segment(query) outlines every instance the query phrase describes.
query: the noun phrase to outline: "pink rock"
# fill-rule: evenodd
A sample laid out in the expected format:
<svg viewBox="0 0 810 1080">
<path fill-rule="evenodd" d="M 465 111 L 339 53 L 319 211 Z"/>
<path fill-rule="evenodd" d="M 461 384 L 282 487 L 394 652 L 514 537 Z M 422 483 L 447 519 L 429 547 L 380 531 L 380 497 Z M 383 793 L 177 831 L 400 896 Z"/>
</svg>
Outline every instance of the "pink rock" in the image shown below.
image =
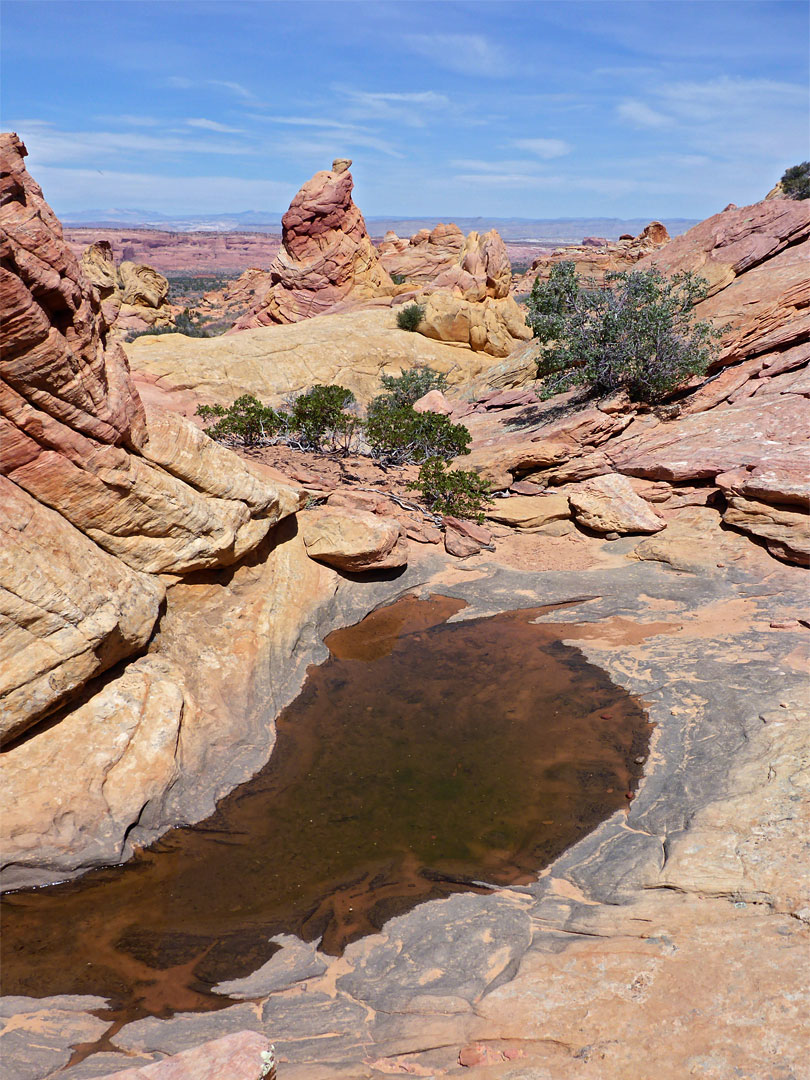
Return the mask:
<svg viewBox="0 0 810 1080">
<path fill-rule="evenodd" d="M 415 402 L 413 406 L 414 410 L 419 413 L 430 412 L 434 412 L 443 415 L 450 415 L 454 412 L 454 407 L 441 391 L 434 389 L 424 395 Z"/>
<path fill-rule="evenodd" d="M 257 326 L 296 322 L 328 312 L 339 306 L 343 310 L 382 297 L 391 298 L 397 290 L 371 242 L 362 214 L 352 200 L 353 179 L 343 158 L 340 171 L 319 171 L 299 190 L 282 220 L 282 247 L 269 270 L 270 286 L 251 311 L 236 322 L 233 331 Z"/>
<path fill-rule="evenodd" d="M 263 1064 L 261 1053 L 269 1051 L 271 1044 L 267 1037 L 253 1031 L 243 1031 L 204 1043 L 194 1048 L 138 1069 L 126 1069 L 106 1076 L 102 1080 L 227 1080 L 258 1080 Z"/>
</svg>

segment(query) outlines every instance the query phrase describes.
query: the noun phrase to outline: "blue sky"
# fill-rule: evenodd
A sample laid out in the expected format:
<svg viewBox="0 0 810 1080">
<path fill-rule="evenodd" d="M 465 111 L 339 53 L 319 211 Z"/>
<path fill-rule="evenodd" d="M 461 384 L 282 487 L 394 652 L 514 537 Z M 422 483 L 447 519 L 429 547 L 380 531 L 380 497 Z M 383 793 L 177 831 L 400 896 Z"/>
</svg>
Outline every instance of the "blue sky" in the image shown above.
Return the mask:
<svg viewBox="0 0 810 1080">
<path fill-rule="evenodd" d="M 802 0 L 664 0 L 501 2 L 305 0 L 265 2 L 5 0 L 3 7 L 3 128 L 18 130 L 29 148 L 29 168 L 58 214 L 90 208 L 135 207 L 169 214 L 284 210 L 302 182 L 338 155 L 354 158 L 355 198 L 366 215 L 563 217 L 568 216 L 703 217 L 734 201 L 741 205 L 761 199 L 787 166 L 808 158 L 808 5 Z"/>
</svg>

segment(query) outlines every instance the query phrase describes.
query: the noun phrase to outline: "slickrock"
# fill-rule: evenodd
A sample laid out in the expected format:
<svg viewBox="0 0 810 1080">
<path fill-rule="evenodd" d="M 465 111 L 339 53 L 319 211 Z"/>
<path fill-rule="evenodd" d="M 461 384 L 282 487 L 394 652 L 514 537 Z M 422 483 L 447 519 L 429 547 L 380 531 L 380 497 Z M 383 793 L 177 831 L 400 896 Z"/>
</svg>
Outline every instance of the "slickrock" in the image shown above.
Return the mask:
<svg viewBox="0 0 810 1080">
<path fill-rule="evenodd" d="M 271 1044 L 267 1037 L 254 1031 L 246 1030 L 212 1040 L 158 1062 L 139 1068 L 132 1068 L 106 1075 L 100 1080 L 225 1080 L 259 1080 L 262 1068 L 262 1053 L 269 1053 Z"/>
<path fill-rule="evenodd" d="M 45 874 L 53 879 L 68 876 L 78 863 L 84 867 L 112 865 L 133 853 L 127 835 L 132 823 L 159 819 L 160 808 L 181 772 L 177 749 L 183 723 L 193 727 L 198 712 L 184 685 L 183 673 L 177 665 L 150 655 L 136 660 L 92 698 L 73 709 L 47 734 L 8 750 L 0 760 L 3 864 L 15 866 L 14 882 L 17 887 L 40 884 Z"/>
<path fill-rule="evenodd" d="M 666 524 L 652 509 L 649 503 L 636 494 L 628 478 L 617 474 L 606 474 L 585 481 L 569 489 L 568 494 L 571 508 L 578 523 L 596 532 L 606 534 L 614 532 L 622 535 L 637 533 L 655 533 L 665 528 Z"/>
<path fill-rule="evenodd" d="M 498 300 L 486 296 L 479 301 L 471 301 L 444 291 L 437 291 L 416 299 L 424 306 L 424 316 L 417 329 L 420 334 L 436 340 L 467 345 L 475 352 L 483 352 L 495 357 L 507 357 L 523 341 L 531 339 L 532 331 L 527 325 L 524 313 L 510 296 Z"/>
<path fill-rule="evenodd" d="M 210 322 L 215 321 L 233 324 L 253 310 L 262 306 L 268 291 L 273 284 L 269 270 L 253 267 L 246 270 L 237 278 L 220 289 L 206 292 L 194 310 L 195 316 Z"/>
<path fill-rule="evenodd" d="M 308 555 L 337 569 L 354 573 L 370 570 L 384 570 L 404 567 L 407 563 L 407 547 L 399 523 L 363 510 L 337 508 L 333 509 L 330 501 L 330 507 L 305 513 L 301 520 L 301 532 Z"/>
<path fill-rule="evenodd" d="M 228 404 L 247 391 L 273 406 L 282 403 L 286 395 L 307 390 L 315 383 L 336 383 L 351 389 L 363 404 L 380 392 L 380 374 L 395 374 L 423 364 L 447 375 L 451 386 L 486 380 L 493 360 L 487 355 L 397 329 L 394 312 L 388 309 L 353 311 L 312 318 L 286 326 L 261 327 L 234 335 L 204 339 L 175 335 L 145 336 L 125 345 L 134 371 L 151 378 L 156 389 L 164 388 L 169 392 L 193 390 L 202 402 Z"/>
<path fill-rule="evenodd" d="M 234 331 L 260 326 L 298 322 L 332 310 L 384 298 L 387 304 L 397 290 L 381 262 L 368 234 L 362 214 L 352 200 L 353 179 L 345 162 L 340 162 L 340 171 L 319 171 L 299 190 L 282 220 L 282 246 L 270 269 L 270 287 L 251 312 L 235 322 Z"/>
<path fill-rule="evenodd" d="M 9 742 L 56 708 L 94 676 L 146 645 L 156 621 L 166 589 L 159 580 L 135 572 L 90 541 L 59 514 L 37 502 L 8 479 L 0 478 L 0 621 L 0 743 Z"/>
</svg>

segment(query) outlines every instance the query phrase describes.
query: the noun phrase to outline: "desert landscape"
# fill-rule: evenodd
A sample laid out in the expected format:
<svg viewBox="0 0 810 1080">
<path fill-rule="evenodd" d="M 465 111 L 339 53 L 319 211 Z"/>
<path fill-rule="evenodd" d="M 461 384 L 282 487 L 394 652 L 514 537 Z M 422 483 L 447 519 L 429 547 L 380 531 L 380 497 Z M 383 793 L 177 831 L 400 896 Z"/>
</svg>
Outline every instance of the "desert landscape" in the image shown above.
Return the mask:
<svg viewBox="0 0 810 1080">
<path fill-rule="evenodd" d="M 33 165 L 35 141 L 12 130 L 0 136 L 2 355 L 0 359 L 0 798 L 2 950 L 0 1073 L 9 1080 L 375 1080 L 394 1075 L 502 1080 L 799 1079 L 808 1075 L 810 891 L 810 718 L 807 571 L 810 566 L 810 163 L 786 166 L 745 206 L 715 191 L 716 212 L 691 220 L 661 198 L 660 215 L 588 236 L 573 227 L 610 218 L 600 207 L 533 237 L 522 213 L 478 218 L 461 204 L 456 217 L 363 212 L 358 193 L 366 166 L 335 155 L 301 176 L 280 223 L 245 229 L 167 227 L 202 218 L 189 183 L 186 216 L 62 223 Z M 550 136 L 532 149 L 549 157 L 568 152 Z M 403 107 L 391 90 L 373 108 Z"/>
</svg>

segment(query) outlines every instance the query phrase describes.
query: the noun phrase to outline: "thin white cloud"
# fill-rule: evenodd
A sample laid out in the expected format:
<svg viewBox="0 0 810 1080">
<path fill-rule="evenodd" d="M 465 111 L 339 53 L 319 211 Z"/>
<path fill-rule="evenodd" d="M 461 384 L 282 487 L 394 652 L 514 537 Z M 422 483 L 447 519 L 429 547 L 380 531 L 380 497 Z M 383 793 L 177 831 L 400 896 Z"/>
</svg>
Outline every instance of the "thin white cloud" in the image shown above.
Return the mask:
<svg viewBox="0 0 810 1080">
<path fill-rule="evenodd" d="M 411 127 L 421 128 L 426 126 L 430 118 L 439 111 L 446 112 L 451 104 L 447 96 L 431 91 L 393 92 L 371 92 L 338 85 L 333 88 L 344 99 L 346 115 L 349 119 L 360 120 L 377 120 L 392 124 L 404 124 Z"/>
<path fill-rule="evenodd" d="M 108 115 L 96 116 L 95 120 L 102 123 L 118 125 L 121 124 L 128 126 L 150 128 L 159 126 L 164 122 L 155 117 L 143 115 L 123 114 L 117 115 Z"/>
<path fill-rule="evenodd" d="M 226 125 L 219 122 L 204 118 L 189 118 L 185 122 L 189 127 L 221 133 L 230 133 L 234 134 L 243 133 L 244 129 Z"/>
<path fill-rule="evenodd" d="M 640 101 L 631 99 L 620 103 L 617 108 L 617 113 L 620 119 L 626 121 L 636 127 L 651 129 L 666 127 L 672 122 L 671 118 Z"/>
<path fill-rule="evenodd" d="M 32 164 L 57 166 L 78 162 L 94 162 L 102 166 L 110 160 L 117 161 L 125 154 L 168 154 L 243 155 L 252 151 L 243 145 L 219 140 L 215 141 L 165 134 L 158 135 L 127 131 L 59 131 L 50 124 L 37 121 L 30 121 L 17 127 L 27 146 Z"/>
<path fill-rule="evenodd" d="M 205 86 L 210 87 L 217 87 L 227 90 L 237 97 L 242 99 L 246 102 L 256 103 L 256 96 L 248 88 L 237 82 L 226 80 L 211 79 L 197 80 L 175 75 L 167 77 L 166 84 L 171 87 L 177 89 L 190 90 Z"/>
<path fill-rule="evenodd" d="M 554 138 L 528 138 L 513 140 L 512 144 L 516 147 L 537 155 L 540 158 L 550 160 L 569 154 L 573 147 L 563 140 Z"/>
<path fill-rule="evenodd" d="M 367 149 L 376 151 L 386 157 L 400 159 L 405 156 L 394 145 L 383 139 L 355 132 L 321 132 L 309 137 L 291 135 L 275 144 L 276 153 L 294 159 L 302 157 L 309 159 L 316 157 L 322 159 L 325 163 L 322 167 L 327 168 L 335 157 L 352 157 L 358 149 Z"/>
<path fill-rule="evenodd" d="M 404 43 L 418 54 L 432 61 L 444 69 L 461 74 L 505 78 L 514 73 L 509 67 L 505 53 L 500 47 L 481 34 L 410 34 L 403 38 Z"/>
<path fill-rule="evenodd" d="M 284 125 L 310 127 L 350 131 L 364 130 L 353 124 L 333 120 L 328 118 L 316 117 L 282 116 L 260 114 L 251 117 L 264 122 L 276 123 Z"/>
</svg>

